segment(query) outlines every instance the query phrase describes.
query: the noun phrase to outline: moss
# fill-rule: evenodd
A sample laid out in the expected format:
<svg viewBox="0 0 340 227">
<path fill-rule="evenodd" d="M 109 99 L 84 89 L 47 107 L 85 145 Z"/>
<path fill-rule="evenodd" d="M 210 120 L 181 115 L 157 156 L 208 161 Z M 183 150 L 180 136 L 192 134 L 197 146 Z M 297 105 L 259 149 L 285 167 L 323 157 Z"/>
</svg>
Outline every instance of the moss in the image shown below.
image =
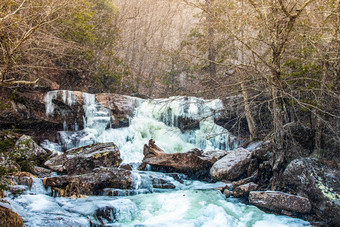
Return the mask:
<svg viewBox="0 0 340 227">
<path fill-rule="evenodd" d="M 340 199 L 340 197 L 337 193 L 333 191 L 333 188 L 328 187 L 324 185 L 321 181 L 316 182 L 318 183 L 318 188 L 321 190 L 322 194 L 332 202 L 336 202 L 335 201 Z"/>
<path fill-rule="evenodd" d="M 340 200 L 340 195 L 335 192 L 334 193 L 334 189 L 323 184 L 321 178 L 317 176 L 318 177 L 315 177 L 317 184 L 317 185 L 324 197 L 328 198 L 330 202 L 335 202 Z M 310 175 L 313 176 L 313 174 Z"/>
<path fill-rule="evenodd" d="M 108 152 L 101 153 L 97 153 L 92 156 L 93 157 L 96 159 L 98 159 L 102 157 L 106 156 L 111 153 L 109 152 L 111 151 L 106 151 Z"/>
</svg>

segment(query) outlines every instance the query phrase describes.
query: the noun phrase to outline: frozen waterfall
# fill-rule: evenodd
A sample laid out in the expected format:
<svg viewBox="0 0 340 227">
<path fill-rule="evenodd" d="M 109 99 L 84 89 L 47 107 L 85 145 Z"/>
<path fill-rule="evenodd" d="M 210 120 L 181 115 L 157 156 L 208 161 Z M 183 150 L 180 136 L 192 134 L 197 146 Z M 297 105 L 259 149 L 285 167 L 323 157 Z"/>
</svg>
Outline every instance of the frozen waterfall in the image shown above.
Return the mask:
<svg viewBox="0 0 340 227">
<path fill-rule="evenodd" d="M 208 100 L 192 97 L 173 97 L 166 99 L 145 100 L 140 102 L 139 106 L 136 108 L 134 117 L 130 121 L 129 127 L 114 129 L 110 127 L 112 115 L 109 110 L 97 102 L 94 94 L 83 93 L 84 125 L 84 129 L 77 131 L 63 131 L 59 132 L 59 145 L 45 141 L 42 145 L 46 148 L 52 150 L 60 147 L 64 150 L 101 142 L 114 142 L 120 149 L 122 158 L 124 162 L 140 162 L 144 156 L 142 151 L 144 144 L 147 144 L 149 139 L 154 139 L 158 145 L 168 153 L 185 152 L 193 148 L 198 148 L 205 151 L 212 150 L 227 150 L 236 148 L 239 144 L 239 141 L 225 129 L 214 122 L 214 118 L 225 108 L 221 100 Z M 51 100 L 56 98 L 57 94 L 54 90 L 45 96 L 46 110 L 47 115 L 53 113 L 55 106 Z M 68 92 L 64 91 L 66 97 L 74 97 L 72 98 L 63 98 L 66 105 L 73 105 L 75 96 Z"/>
</svg>

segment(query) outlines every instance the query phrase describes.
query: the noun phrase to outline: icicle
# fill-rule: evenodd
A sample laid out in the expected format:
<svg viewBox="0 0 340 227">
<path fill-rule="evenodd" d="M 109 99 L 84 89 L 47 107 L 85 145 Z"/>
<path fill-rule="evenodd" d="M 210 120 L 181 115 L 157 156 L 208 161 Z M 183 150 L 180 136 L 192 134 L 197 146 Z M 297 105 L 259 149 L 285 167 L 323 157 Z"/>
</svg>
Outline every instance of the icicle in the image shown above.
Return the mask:
<svg viewBox="0 0 340 227">
<path fill-rule="evenodd" d="M 58 91 L 51 91 L 49 92 L 45 95 L 44 100 L 46 111 L 46 116 L 49 116 L 53 114 L 54 112 L 55 106 L 53 102 L 53 100 L 57 98 L 58 94 Z"/>
<path fill-rule="evenodd" d="M 68 127 L 66 121 L 64 121 L 63 124 L 63 129 L 64 131 L 68 131 Z"/>
</svg>

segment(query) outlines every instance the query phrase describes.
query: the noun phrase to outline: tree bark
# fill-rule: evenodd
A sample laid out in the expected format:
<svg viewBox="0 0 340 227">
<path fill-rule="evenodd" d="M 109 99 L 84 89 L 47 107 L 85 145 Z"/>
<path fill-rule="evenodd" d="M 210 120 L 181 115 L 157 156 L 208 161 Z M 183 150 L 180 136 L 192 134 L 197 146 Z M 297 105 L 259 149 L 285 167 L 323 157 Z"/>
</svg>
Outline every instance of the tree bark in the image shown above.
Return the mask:
<svg viewBox="0 0 340 227">
<path fill-rule="evenodd" d="M 257 137 L 257 129 L 255 121 L 252 114 L 251 109 L 249 97 L 249 95 L 244 82 L 245 81 L 241 80 L 241 88 L 244 99 L 244 101 L 245 115 L 247 120 L 249 132 L 250 132 L 250 141 L 252 141 L 256 139 Z"/>
<path fill-rule="evenodd" d="M 215 46 L 214 42 L 215 42 L 213 23 L 213 12 L 212 7 L 214 0 L 206 0 L 206 6 L 207 12 L 206 10 L 207 36 L 208 51 L 209 69 L 209 75 L 211 78 L 215 78 L 216 76 L 216 68 L 215 57 L 216 53 Z"/>
</svg>

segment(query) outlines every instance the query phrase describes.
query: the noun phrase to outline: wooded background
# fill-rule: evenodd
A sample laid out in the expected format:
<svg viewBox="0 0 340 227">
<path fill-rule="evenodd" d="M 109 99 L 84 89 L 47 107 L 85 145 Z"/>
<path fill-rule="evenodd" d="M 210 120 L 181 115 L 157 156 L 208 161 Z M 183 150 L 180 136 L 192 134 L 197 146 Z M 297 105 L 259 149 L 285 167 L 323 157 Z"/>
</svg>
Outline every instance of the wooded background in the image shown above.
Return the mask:
<svg viewBox="0 0 340 227">
<path fill-rule="evenodd" d="M 284 163 L 293 141 L 303 149 L 324 157 L 339 157 L 340 140 L 340 0 L 167 0 L 114 0 L 1 0 L 0 7 L 0 85 L 15 89 L 23 87 L 38 90 L 66 89 L 93 92 L 114 92 L 151 98 L 175 95 L 188 95 L 209 98 L 221 98 L 237 95 L 243 95 L 242 103 L 236 103 L 244 108 L 244 114 L 238 117 L 239 122 L 245 119 L 249 140 L 272 138 L 276 145 L 276 167 Z"/>
</svg>

